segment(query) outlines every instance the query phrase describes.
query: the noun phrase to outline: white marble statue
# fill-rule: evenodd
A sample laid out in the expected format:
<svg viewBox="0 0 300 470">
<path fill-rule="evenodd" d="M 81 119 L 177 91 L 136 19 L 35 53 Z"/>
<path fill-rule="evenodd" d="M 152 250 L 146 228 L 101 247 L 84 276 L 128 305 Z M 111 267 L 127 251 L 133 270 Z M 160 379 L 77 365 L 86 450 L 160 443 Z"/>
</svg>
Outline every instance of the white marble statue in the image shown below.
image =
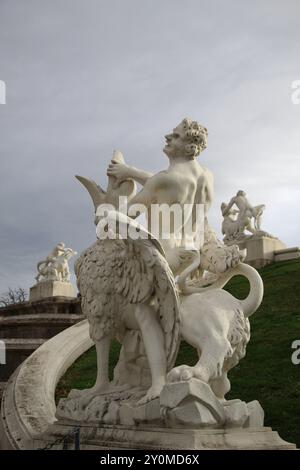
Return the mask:
<svg viewBox="0 0 300 470">
<path fill-rule="evenodd" d="M 68 263 L 69 259 L 77 254 L 77 252 L 70 248 L 66 248 L 64 242 L 59 242 L 45 260 L 39 262 L 37 265 L 38 274 L 35 278 L 38 283 L 46 281 L 53 281 L 70 282 L 70 271 Z"/>
<path fill-rule="evenodd" d="M 246 236 L 245 231 L 250 232 L 254 236 L 271 236 L 262 230 L 261 229 L 261 223 L 262 215 L 265 209 L 265 205 L 252 206 L 249 202 L 244 191 L 239 190 L 235 196 L 231 198 L 228 204 L 223 202 L 221 205 L 221 209 L 223 217 L 222 230 L 223 235 L 225 235 L 224 240 L 225 243 L 244 239 Z M 237 207 L 237 209 L 233 207 Z"/>
<path fill-rule="evenodd" d="M 196 405 L 198 425 L 246 423 L 251 413 L 245 404 L 238 409 L 243 409 L 243 418 L 237 420 L 223 403 L 230 386 L 227 373 L 245 354 L 245 349 L 250 337 L 249 317 L 260 305 L 263 294 L 263 284 L 256 269 L 242 263 L 244 253 L 240 253 L 237 246 L 226 246 L 219 241 L 207 222 L 207 213 L 213 199 L 213 179 L 210 171 L 200 166 L 196 158 L 207 146 L 207 130 L 195 121 L 184 119 L 166 138 L 164 152 L 169 160 L 169 168 L 154 175 L 126 165 L 121 154 L 116 152 L 108 170 L 109 181 L 107 193 L 88 178 L 78 177 L 88 190 L 95 205 L 98 240 L 81 255 L 75 264 L 78 286 L 82 300 L 82 309 L 90 324 L 90 334 L 97 348 L 97 379 L 93 388 L 80 391 L 73 390 L 67 399 L 60 401 L 57 416 L 78 419 L 95 419 L 107 423 L 125 423 L 160 419 L 171 425 L 195 425 L 195 420 L 191 418 L 191 410 Z M 192 232 L 178 241 L 171 226 L 168 240 L 160 231 L 156 239 L 144 228 L 139 226 L 140 233 L 146 236 L 138 239 L 124 238 L 121 234 L 122 227 L 135 228 L 138 224 L 119 209 L 115 199 L 121 195 L 129 197 L 129 211 L 136 203 L 145 208 L 148 216 L 153 204 L 180 205 L 189 204 L 194 209 L 200 203 L 204 208 L 204 237 L 199 246 L 190 241 L 196 233 Z M 250 291 L 246 299 L 238 300 L 222 288 L 235 275 L 244 275 L 250 281 Z M 180 342 L 182 338 L 198 350 L 199 360 L 193 367 L 185 365 L 174 366 Z M 108 382 L 108 363 L 110 340 L 115 337 L 123 344 L 119 361 L 114 372 L 114 381 Z M 110 202 L 114 208 L 107 211 L 104 227 L 109 227 L 111 221 L 117 220 L 115 238 L 102 238 L 103 227 L 99 209 L 101 205 Z M 150 414 L 141 418 L 136 415 L 139 406 L 147 406 Z M 144 187 L 137 194 L 133 179 Z M 190 214 L 193 228 L 196 223 L 194 210 Z M 151 403 L 158 403 L 158 415 L 153 411 Z"/>
</svg>

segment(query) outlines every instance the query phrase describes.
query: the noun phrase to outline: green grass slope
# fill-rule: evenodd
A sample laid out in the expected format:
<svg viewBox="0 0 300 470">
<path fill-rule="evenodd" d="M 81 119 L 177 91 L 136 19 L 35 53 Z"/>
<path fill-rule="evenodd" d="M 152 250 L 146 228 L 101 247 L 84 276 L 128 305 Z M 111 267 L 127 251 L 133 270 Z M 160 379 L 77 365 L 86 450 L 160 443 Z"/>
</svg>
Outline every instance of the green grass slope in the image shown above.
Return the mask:
<svg viewBox="0 0 300 470">
<path fill-rule="evenodd" d="M 291 345 L 295 339 L 300 340 L 300 261 L 296 260 L 269 265 L 259 271 L 264 281 L 265 291 L 264 300 L 258 311 L 250 318 L 252 333 L 250 343 L 248 344 L 246 357 L 230 373 L 230 377 L 232 388 L 226 398 L 239 398 L 247 402 L 256 399 L 260 402 L 265 412 L 265 425 L 277 430 L 283 439 L 296 443 L 300 448 L 300 365 L 293 365 L 291 361 L 292 350 Z M 65 397 L 71 388 L 84 388 L 91 387 L 95 381 L 96 367 L 95 349 L 91 348 L 72 365 L 58 384 L 56 398 Z M 244 277 L 236 277 L 228 285 L 227 289 L 238 298 L 244 298 L 248 291 L 248 284 Z M 177 360 L 178 365 L 183 363 L 193 365 L 197 359 L 196 351 L 185 343 L 182 343 Z M 117 361 L 120 347 L 119 343 L 112 343 L 110 355 L 110 376 Z"/>
</svg>

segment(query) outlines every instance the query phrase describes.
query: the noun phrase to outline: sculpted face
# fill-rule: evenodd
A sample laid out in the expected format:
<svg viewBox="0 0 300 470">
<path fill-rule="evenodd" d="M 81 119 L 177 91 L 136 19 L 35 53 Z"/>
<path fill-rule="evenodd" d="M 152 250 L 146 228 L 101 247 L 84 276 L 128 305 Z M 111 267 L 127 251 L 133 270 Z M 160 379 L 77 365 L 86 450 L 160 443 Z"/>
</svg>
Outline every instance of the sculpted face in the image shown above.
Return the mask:
<svg viewBox="0 0 300 470">
<path fill-rule="evenodd" d="M 170 158 L 175 158 L 182 157 L 186 155 L 186 148 L 187 142 L 182 122 L 176 127 L 174 128 L 172 133 L 165 135 L 166 144 L 163 150 L 166 155 Z"/>
<path fill-rule="evenodd" d="M 183 158 L 189 159 L 197 156 L 207 147 L 207 137 L 208 133 L 206 128 L 196 121 L 186 118 L 177 126 L 173 130 L 173 132 L 165 136 L 166 144 L 163 150 L 164 152 L 170 159 Z"/>
</svg>

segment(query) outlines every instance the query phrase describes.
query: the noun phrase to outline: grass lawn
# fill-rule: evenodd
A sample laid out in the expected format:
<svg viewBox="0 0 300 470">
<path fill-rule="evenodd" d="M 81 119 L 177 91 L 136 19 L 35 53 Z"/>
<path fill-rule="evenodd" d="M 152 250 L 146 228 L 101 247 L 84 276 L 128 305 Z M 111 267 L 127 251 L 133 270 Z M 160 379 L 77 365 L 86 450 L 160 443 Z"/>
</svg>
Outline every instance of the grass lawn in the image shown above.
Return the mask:
<svg viewBox="0 0 300 470">
<path fill-rule="evenodd" d="M 291 361 L 292 350 L 291 345 L 295 339 L 300 340 L 300 260 L 272 264 L 262 269 L 260 273 L 264 281 L 265 291 L 264 299 L 260 308 L 250 319 L 252 330 L 251 340 L 247 348 L 247 355 L 229 375 L 233 387 L 226 398 L 239 398 L 247 402 L 256 399 L 260 402 L 265 412 L 265 425 L 277 430 L 282 438 L 290 442 L 296 443 L 300 448 L 300 365 L 293 365 Z M 71 388 L 87 388 L 92 386 L 95 380 L 96 368 L 95 348 L 91 348 L 75 362 L 62 378 L 57 386 L 56 399 L 66 396 Z M 244 277 L 236 277 L 228 285 L 226 289 L 241 299 L 247 295 L 248 284 Z M 182 343 L 177 360 L 178 364 L 186 364 L 193 365 L 196 361 L 197 356 L 195 350 L 185 343 Z M 110 376 L 117 361 L 120 347 L 118 343 L 114 342 L 111 347 L 110 358 Z"/>
</svg>

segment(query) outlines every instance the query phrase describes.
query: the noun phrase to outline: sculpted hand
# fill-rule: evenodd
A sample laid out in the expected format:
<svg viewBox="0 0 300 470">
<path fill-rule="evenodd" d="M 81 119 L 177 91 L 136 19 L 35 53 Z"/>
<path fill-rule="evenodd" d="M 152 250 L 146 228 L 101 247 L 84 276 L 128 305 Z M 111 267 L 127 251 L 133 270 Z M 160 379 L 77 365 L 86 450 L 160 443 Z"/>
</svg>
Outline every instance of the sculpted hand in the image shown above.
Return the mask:
<svg viewBox="0 0 300 470">
<path fill-rule="evenodd" d="M 112 160 L 108 167 L 107 171 L 107 175 L 115 177 L 119 182 L 121 182 L 131 177 L 131 173 L 130 168 L 129 166 L 123 163 L 119 163 L 113 160 Z"/>
</svg>

